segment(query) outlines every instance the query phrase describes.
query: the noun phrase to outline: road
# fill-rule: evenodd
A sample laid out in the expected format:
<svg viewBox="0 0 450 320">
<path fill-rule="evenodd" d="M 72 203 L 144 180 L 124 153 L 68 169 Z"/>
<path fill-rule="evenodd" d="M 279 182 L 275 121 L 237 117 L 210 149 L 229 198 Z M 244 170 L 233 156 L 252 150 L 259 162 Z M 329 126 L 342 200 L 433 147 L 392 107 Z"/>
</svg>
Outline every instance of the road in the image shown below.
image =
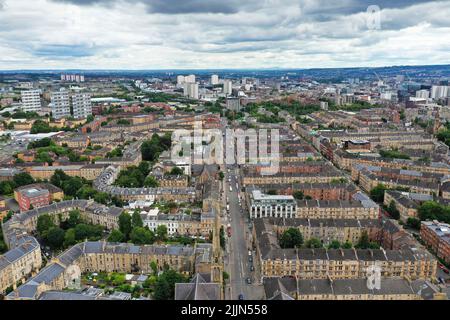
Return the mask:
<svg viewBox="0 0 450 320">
<path fill-rule="evenodd" d="M 227 221 L 231 226 L 231 237 L 228 237 L 226 249 L 227 253 L 227 259 L 225 259 L 225 269 L 230 275 L 230 285 L 226 290 L 226 298 L 234 300 L 242 293 L 245 300 L 259 300 L 263 298 L 263 289 L 262 285 L 258 283 L 259 279 L 257 272 L 249 270 L 254 263 L 249 261 L 249 249 L 251 249 L 251 230 L 249 226 L 247 212 L 243 209 L 239 203 L 239 190 L 241 186 L 237 189 L 236 184 L 240 183 L 236 180 L 239 174 L 239 169 L 229 167 L 230 173 L 225 173 L 225 185 L 226 195 L 229 201 L 229 213 Z M 254 253 L 251 254 L 253 262 L 256 258 Z M 248 277 L 251 279 L 251 284 L 246 283 Z M 233 188 L 230 193 L 230 186 Z"/>
</svg>

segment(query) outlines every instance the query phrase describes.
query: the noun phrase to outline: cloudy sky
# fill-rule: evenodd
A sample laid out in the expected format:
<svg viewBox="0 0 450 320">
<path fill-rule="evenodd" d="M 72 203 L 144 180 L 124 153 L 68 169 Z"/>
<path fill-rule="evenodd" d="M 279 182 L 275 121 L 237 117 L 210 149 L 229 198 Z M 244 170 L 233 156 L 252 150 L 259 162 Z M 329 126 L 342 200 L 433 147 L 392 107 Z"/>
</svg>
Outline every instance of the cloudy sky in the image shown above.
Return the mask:
<svg viewBox="0 0 450 320">
<path fill-rule="evenodd" d="M 450 64 L 450 1 L 328 0 L 249 0 L 245 1 L 229 0 L 0 0 L 0 69 L 57 69 L 72 68 L 95 69 L 155 69 L 178 68 L 200 69 L 207 68 L 295 68 L 443 64 Z M 381 11 L 367 12 L 370 5 L 377 5 Z"/>
</svg>

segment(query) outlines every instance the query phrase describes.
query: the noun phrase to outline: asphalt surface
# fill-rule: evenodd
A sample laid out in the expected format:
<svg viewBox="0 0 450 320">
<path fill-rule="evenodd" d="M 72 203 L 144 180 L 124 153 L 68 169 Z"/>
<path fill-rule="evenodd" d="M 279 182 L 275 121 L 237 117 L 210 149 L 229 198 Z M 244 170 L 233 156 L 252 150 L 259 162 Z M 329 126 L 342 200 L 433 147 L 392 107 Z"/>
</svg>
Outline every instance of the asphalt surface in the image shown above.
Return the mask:
<svg viewBox="0 0 450 320">
<path fill-rule="evenodd" d="M 251 230 L 248 223 L 248 213 L 243 209 L 239 203 L 239 193 L 243 198 L 243 193 L 238 192 L 236 188 L 237 180 L 239 173 L 238 169 L 234 168 L 225 174 L 225 185 L 226 195 L 229 201 L 229 213 L 226 214 L 226 224 L 231 224 L 231 237 L 227 237 L 225 266 L 225 270 L 230 274 L 230 280 L 229 285 L 226 289 L 226 298 L 233 300 L 237 299 L 241 293 L 245 300 L 259 300 L 263 298 L 263 288 L 259 281 L 257 266 L 255 263 L 256 257 L 252 251 L 252 262 L 250 262 L 249 249 L 251 249 Z M 251 284 L 247 283 L 247 278 L 251 278 Z M 256 270 L 250 271 L 252 264 Z M 241 197 L 241 203 L 245 200 Z M 230 193 L 230 186 L 233 188 Z"/>
</svg>

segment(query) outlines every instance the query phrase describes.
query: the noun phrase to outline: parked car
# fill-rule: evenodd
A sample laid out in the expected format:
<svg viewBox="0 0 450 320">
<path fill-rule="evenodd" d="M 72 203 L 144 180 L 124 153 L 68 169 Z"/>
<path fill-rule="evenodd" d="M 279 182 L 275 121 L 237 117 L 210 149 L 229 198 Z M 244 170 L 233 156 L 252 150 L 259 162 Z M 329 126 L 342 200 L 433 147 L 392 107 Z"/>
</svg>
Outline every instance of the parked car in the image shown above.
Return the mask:
<svg viewBox="0 0 450 320">
<path fill-rule="evenodd" d="M 243 294 L 239 294 L 238 299 L 239 300 L 244 300 L 244 298 Z"/>
<path fill-rule="evenodd" d="M 246 282 L 247 284 L 251 284 L 252 282 L 251 278 L 249 276 L 247 279 L 246 277 Z"/>
</svg>

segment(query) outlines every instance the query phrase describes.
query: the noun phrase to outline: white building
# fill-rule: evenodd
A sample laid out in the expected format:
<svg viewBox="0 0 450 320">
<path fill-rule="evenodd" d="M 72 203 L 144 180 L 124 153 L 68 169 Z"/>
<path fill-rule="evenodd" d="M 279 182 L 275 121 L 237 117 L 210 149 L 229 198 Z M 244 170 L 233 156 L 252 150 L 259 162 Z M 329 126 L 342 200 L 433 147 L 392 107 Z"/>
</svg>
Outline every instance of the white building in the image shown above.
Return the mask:
<svg viewBox="0 0 450 320">
<path fill-rule="evenodd" d="M 179 85 L 179 86 L 183 85 L 185 81 L 185 77 L 182 75 L 178 75 L 177 78 L 177 85 Z"/>
<path fill-rule="evenodd" d="M 194 99 L 198 99 L 199 97 L 199 87 L 198 83 L 185 82 L 184 85 L 184 96 Z"/>
<path fill-rule="evenodd" d="M 434 99 L 438 99 L 448 97 L 449 91 L 449 87 L 447 86 L 432 86 L 431 94 L 431 98 Z"/>
<path fill-rule="evenodd" d="M 233 94 L 232 93 L 232 81 L 230 80 L 224 80 L 223 83 L 223 90 L 224 94 L 229 95 Z"/>
<path fill-rule="evenodd" d="M 76 74 L 61 74 L 61 81 L 74 82 L 84 82 L 85 80 L 84 75 Z"/>
<path fill-rule="evenodd" d="M 417 91 L 416 92 L 416 98 L 427 99 L 430 97 L 430 92 L 427 90 L 419 90 Z"/>
<path fill-rule="evenodd" d="M 63 87 L 60 91 L 56 92 L 52 92 L 51 97 L 51 109 L 53 118 L 58 119 L 71 116 L 70 115 L 70 108 L 69 93 Z"/>
<path fill-rule="evenodd" d="M 217 75 L 212 75 L 211 78 L 211 85 L 215 85 L 219 84 L 219 76 Z"/>
<path fill-rule="evenodd" d="M 72 100 L 73 114 L 74 118 L 79 119 L 84 119 L 88 117 L 90 115 L 92 115 L 92 111 L 91 96 L 89 93 L 76 93 L 72 95 Z"/>
<path fill-rule="evenodd" d="M 184 82 L 193 83 L 197 82 L 196 81 L 196 76 L 191 74 L 191 75 L 186 76 Z"/>
<path fill-rule="evenodd" d="M 21 109 L 26 112 L 40 112 L 42 107 L 41 105 L 40 94 L 40 90 L 28 90 L 26 91 L 22 91 L 21 94 L 22 104 Z"/>
<path fill-rule="evenodd" d="M 296 217 L 297 205 L 296 201 L 293 196 L 279 195 L 269 195 L 261 193 L 261 191 L 257 190 L 253 190 L 250 194 L 250 218 L 276 217 L 285 218 L 292 218 Z"/>
</svg>

